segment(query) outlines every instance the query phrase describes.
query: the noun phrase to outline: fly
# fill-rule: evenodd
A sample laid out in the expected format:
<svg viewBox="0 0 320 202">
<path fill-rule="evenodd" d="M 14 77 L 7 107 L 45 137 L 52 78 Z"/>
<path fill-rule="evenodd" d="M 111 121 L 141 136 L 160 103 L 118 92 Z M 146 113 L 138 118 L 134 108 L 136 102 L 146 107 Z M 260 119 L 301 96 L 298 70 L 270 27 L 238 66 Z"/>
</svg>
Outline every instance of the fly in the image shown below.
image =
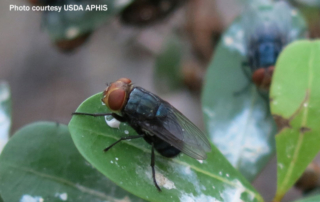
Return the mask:
<svg viewBox="0 0 320 202">
<path fill-rule="evenodd" d="M 285 39 L 275 23 L 269 22 L 265 22 L 260 25 L 255 31 L 255 32 L 250 35 L 247 46 L 248 53 L 247 56 L 247 62 L 242 66 L 249 66 L 250 72 L 244 69 L 243 70 L 248 79 L 254 83 L 258 88 L 264 90 L 269 91 L 270 86 L 273 73 L 277 59 L 280 53 L 286 44 Z"/>
<path fill-rule="evenodd" d="M 73 115 L 86 115 L 96 117 L 110 115 L 119 121 L 128 123 L 137 133 L 139 135 L 133 136 L 123 137 L 104 149 L 105 152 L 123 140 L 135 139 L 142 138 L 151 145 L 151 161 L 152 175 L 155 186 L 160 192 L 161 190 L 157 183 L 155 176 L 155 157 L 154 150 L 155 150 L 164 157 L 171 158 L 175 157 L 181 152 L 197 160 L 203 160 L 207 158 L 206 153 L 212 150 L 209 142 L 204 133 L 199 129 L 188 119 L 180 112 L 167 102 L 154 94 L 140 87 L 133 86 L 130 79 L 126 78 L 122 78 L 110 84 L 103 93 L 102 101 L 113 113 L 92 114 L 90 113 L 74 112 Z"/>
</svg>

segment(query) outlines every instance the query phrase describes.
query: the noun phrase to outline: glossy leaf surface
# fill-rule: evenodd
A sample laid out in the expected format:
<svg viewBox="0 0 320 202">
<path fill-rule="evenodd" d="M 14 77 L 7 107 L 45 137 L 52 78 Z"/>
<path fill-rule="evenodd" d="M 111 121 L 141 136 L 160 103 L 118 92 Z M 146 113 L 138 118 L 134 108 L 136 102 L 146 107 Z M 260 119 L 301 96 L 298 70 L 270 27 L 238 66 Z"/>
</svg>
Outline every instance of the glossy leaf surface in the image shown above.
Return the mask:
<svg viewBox="0 0 320 202">
<path fill-rule="evenodd" d="M 1 152 L 3 148 L 8 141 L 9 140 L 9 136 L 11 124 L 11 98 L 9 86 L 6 82 L 2 81 L 0 81 L 0 152 Z"/>
<path fill-rule="evenodd" d="M 276 133 L 276 126 L 269 110 L 268 98 L 267 94 L 258 92 L 257 87 L 251 82 L 251 78 L 245 75 L 245 71 L 243 64 L 246 60 L 247 50 L 246 41 L 254 29 L 255 25 L 271 20 L 275 20 L 286 34 L 286 38 L 290 41 L 302 36 L 305 30 L 305 25 L 303 21 L 296 11 L 282 2 L 277 3 L 251 4 L 252 7 L 245 11 L 229 28 L 224 34 L 206 74 L 205 83 L 202 98 L 203 111 L 205 120 L 206 127 L 212 141 L 226 157 L 236 169 L 238 169 L 251 182 L 266 164 L 275 151 L 275 143 L 274 136 Z M 276 20 L 274 14 L 278 17 Z"/>
<path fill-rule="evenodd" d="M 198 161 L 185 155 L 180 155 L 176 158 L 170 159 L 163 157 L 156 153 L 155 162 L 156 177 L 159 185 L 162 189 L 162 193 L 158 191 L 153 183 L 150 164 L 151 148 L 143 139 L 138 139 L 127 141 L 123 141 L 109 150 L 106 154 L 102 151 L 121 137 L 138 135 L 135 131 L 125 123 L 121 123 L 118 129 L 116 124 L 110 124 L 109 117 L 74 116 L 69 124 L 69 129 L 76 145 L 83 156 L 95 167 L 107 177 L 123 188 L 136 195 L 147 200 L 156 202 L 169 201 L 173 202 L 182 201 L 248 201 L 263 201 L 259 194 L 252 187 L 230 164 L 214 146 L 208 156 L 207 160 L 202 161 Z M 89 98 L 80 105 L 76 112 L 99 113 L 104 113 L 109 112 L 106 106 L 101 103 L 102 92 Z M 108 123 L 117 128 L 113 128 L 106 124 L 106 118 Z"/>
<path fill-rule="evenodd" d="M 276 199 L 280 200 L 289 188 L 290 189 L 319 151 L 320 137 L 320 127 L 319 123 L 320 111 L 320 90 L 318 87 L 320 84 L 319 76 L 320 78 L 320 41 L 313 42 L 307 41 L 299 41 L 287 47 L 280 57 L 277 63 L 270 95 L 272 100 L 271 105 L 271 111 L 280 126 L 279 129 L 280 130 L 276 137 L 276 143 L 278 164 L 277 168 L 278 172 L 277 193 Z"/>
<path fill-rule="evenodd" d="M 123 201 L 142 202 L 142 200 L 125 191 L 106 178 L 89 164 L 80 154 L 75 147 L 68 130 L 67 126 L 60 124 L 48 122 L 39 122 L 29 125 L 18 131 L 7 144 L 0 157 L 0 193 L 4 200 L 10 202 L 18 201 L 23 202 L 59 201 L 82 202 L 98 202 L 102 201 L 117 202 Z"/>
</svg>

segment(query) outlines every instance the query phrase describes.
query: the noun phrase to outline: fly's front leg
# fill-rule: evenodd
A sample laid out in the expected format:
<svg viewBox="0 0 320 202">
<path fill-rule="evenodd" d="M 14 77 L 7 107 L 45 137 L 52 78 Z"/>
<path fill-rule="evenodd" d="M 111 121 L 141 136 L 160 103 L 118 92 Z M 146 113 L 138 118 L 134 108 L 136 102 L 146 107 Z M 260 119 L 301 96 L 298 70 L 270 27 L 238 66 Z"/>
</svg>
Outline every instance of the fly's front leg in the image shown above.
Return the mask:
<svg viewBox="0 0 320 202">
<path fill-rule="evenodd" d="M 136 135 L 138 136 L 133 136 L 123 137 L 118 140 L 103 150 L 106 152 L 118 143 L 122 141 L 123 140 L 128 140 L 140 138 L 144 137 L 144 135 Z"/>
<path fill-rule="evenodd" d="M 87 113 L 77 112 L 73 112 L 72 115 L 79 115 L 90 116 L 97 117 L 110 115 L 114 117 L 116 119 L 121 122 L 126 122 L 127 120 L 126 118 L 114 113 Z"/>
<path fill-rule="evenodd" d="M 72 115 L 80 115 L 91 116 L 96 117 L 103 116 L 112 115 L 112 113 L 89 113 L 77 112 L 73 112 Z"/>
<path fill-rule="evenodd" d="M 112 116 L 117 120 L 121 122 L 128 122 L 127 118 L 121 116 L 115 113 L 112 113 Z"/>
</svg>

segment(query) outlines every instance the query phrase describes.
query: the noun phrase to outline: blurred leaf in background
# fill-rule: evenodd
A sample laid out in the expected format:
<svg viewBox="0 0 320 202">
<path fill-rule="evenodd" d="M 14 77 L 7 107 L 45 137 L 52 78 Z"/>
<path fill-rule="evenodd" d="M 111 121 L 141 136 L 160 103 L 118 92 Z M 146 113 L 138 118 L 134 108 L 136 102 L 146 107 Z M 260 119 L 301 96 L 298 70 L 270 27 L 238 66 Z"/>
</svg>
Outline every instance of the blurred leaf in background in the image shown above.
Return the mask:
<svg viewBox="0 0 320 202">
<path fill-rule="evenodd" d="M 172 33 L 167 39 L 163 45 L 162 49 L 160 53 L 157 57 L 155 62 L 154 77 L 155 86 L 158 91 L 163 93 L 164 92 L 173 91 L 178 89 L 182 87 L 183 81 L 181 67 L 182 63 L 182 59 L 184 52 L 185 46 L 178 35 Z"/>
<path fill-rule="evenodd" d="M 0 157 L 0 191 L 1 195 L 5 201 L 19 201 L 23 202 L 28 201 L 65 201 L 88 202 L 112 201 L 117 202 L 122 201 L 143 202 L 143 200 L 125 191 L 106 178 L 88 163 L 79 153 L 74 145 L 69 132 L 67 126 L 61 124 L 49 122 L 37 122 L 24 127 L 15 134 L 6 146 Z"/>
<path fill-rule="evenodd" d="M 73 116 L 69 124 L 69 129 L 76 145 L 81 154 L 95 167 L 106 176 L 118 185 L 132 193 L 144 199 L 157 202 L 170 201 L 236 201 L 242 200 L 247 202 L 254 201 L 264 201 L 261 197 L 239 172 L 237 172 L 217 149 L 213 146 L 213 151 L 207 154 L 208 158 L 202 161 L 198 161 L 183 154 L 171 159 L 163 157 L 156 152 L 155 161 L 156 179 L 162 190 L 160 193 L 153 184 L 150 164 L 151 156 L 151 147 L 144 140 L 140 139 L 123 141 L 105 153 L 103 150 L 122 137 L 129 136 L 133 136 L 138 134 L 126 123 L 121 123 L 119 127 L 113 128 L 106 123 L 115 119 L 108 120 L 110 117 Z M 102 93 L 98 93 L 82 103 L 77 110 L 77 112 L 97 113 L 106 113 L 110 112 L 106 106 L 101 103 Z"/>
<path fill-rule="evenodd" d="M 278 125 L 279 132 L 276 137 L 277 158 L 278 162 L 277 167 L 278 174 L 277 187 L 277 191 L 275 201 L 280 201 L 284 194 L 289 190 L 302 174 L 309 164 L 315 157 L 319 151 L 320 137 L 319 116 L 320 118 L 320 91 L 318 87 L 320 82 L 317 78 L 320 77 L 320 70 L 319 66 L 320 62 L 320 41 L 310 42 L 312 41 L 299 41 L 287 47 L 281 55 L 277 63 L 270 94 L 271 100 L 271 111 Z"/>
<path fill-rule="evenodd" d="M 316 0 L 292 0 L 290 1 L 296 2 L 303 5 L 310 7 L 316 7 L 320 8 L 320 1 Z"/>
<path fill-rule="evenodd" d="M 283 2 L 271 3 L 262 3 L 258 1 L 251 4 L 249 10 L 245 10 L 241 16 L 227 29 L 222 38 L 206 74 L 205 82 L 202 99 L 204 118 L 209 137 L 230 162 L 237 169 L 250 181 L 254 180 L 257 175 L 264 167 L 275 151 L 275 143 L 274 136 L 276 132 L 276 126 L 269 110 L 268 98 L 261 96 L 254 84 L 248 85 L 249 80 L 245 75 L 242 68 L 243 62 L 246 61 L 247 51 L 247 41 L 255 26 L 264 21 L 273 21 L 280 26 L 282 30 L 290 42 L 305 35 L 305 24 L 298 11 L 292 8 Z M 246 86 L 245 90 L 239 93 Z"/>
<path fill-rule="evenodd" d="M 298 2 L 300 3 L 295 3 L 293 4 L 297 7 L 304 17 L 308 25 L 309 33 L 309 37 L 312 38 L 319 38 L 320 36 L 320 1 L 316 0 L 317 1 L 295 1 L 293 2 Z"/>
<path fill-rule="evenodd" d="M 65 50 L 72 50 L 80 45 L 87 40 L 87 39 L 93 31 L 112 17 L 118 14 L 118 13 L 132 2 L 132 0 L 80 0 L 76 1 L 66 0 L 61 1 L 57 1 L 53 3 L 50 3 L 50 5 L 57 6 L 62 6 L 70 4 L 73 5 L 81 6 L 85 9 L 82 11 L 66 11 L 62 8 L 61 12 L 44 12 L 43 17 L 42 26 L 48 33 L 51 40 L 57 44 L 60 49 Z M 86 11 L 86 7 L 92 5 L 101 6 L 101 10 L 103 5 L 107 5 L 107 11 L 97 10 L 90 11 Z"/>
<path fill-rule="evenodd" d="M 296 202 L 319 202 L 320 200 L 320 195 L 315 195 L 317 196 L 312 196 L 305 198 L 295 201 Z"/>
<path fill-rule="evenodd" d="M 181 26 L 174 30 L 163 45 L 161 53 L 156 58 L 154 75 L 155 85 L 158 91 L 163 93 L 177 90 L 186 87 L 192 92 L 198 94 L 201 92 L 205 71 L 221 35 L 223 28 L 222 22 L 216 2 L 211 0 L 198 0 L 196 1 L 188 1 L 186 5 L 184 22 L 179 24 Z"/>
<path fill-rule="evenodd" d="M 9 140 L 9 136 L 11 124 L 11 100 L 10 91 L 8 83 L 5 82 L 0 80 L 0 153 L 5 145 L 8 141 Z"/>
</svg>

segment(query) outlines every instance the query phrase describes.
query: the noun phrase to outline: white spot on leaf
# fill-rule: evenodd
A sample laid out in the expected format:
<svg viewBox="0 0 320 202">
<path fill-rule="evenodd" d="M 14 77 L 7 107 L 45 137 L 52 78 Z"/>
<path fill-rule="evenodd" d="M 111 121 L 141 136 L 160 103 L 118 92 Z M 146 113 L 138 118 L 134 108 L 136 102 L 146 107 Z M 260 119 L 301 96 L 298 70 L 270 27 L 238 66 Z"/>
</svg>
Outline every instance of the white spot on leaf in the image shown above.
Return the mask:
<svg viewBox="0 0 320 202">
<path fill-rule="evenodd" d="M 243 185 L 239 180 L 235 180 L 231 182 L 236 185 L 235 187 L 231 187 L 228 185 L 227 184 L 224 190 L 220 195 L 222 197 L 223 201 L 242 202 L 246 202 L 245 201 L 241 199 L 241 195 L 245 192 L 246 192 L 246 188 Z M 254 194 L 252 193 L 251 192 L 249 197 L 248 195 L 248 197 L 253 199 L 254 198 Z M 247 200 L 250 201 L 252 200 Z"/>
<path fill-rule="evenodd" d="M 160 187 L 163 187 L 167 189 L 176 189 L 175 183 L 171 181 L 161 173 L 155 171 L 155 177 L 157 182 Z M 137 175 L 141 176 L 145 176 L 148 180 L 147 181 L 151 184 L 153 185 L 154 184 L 153 181 L 151 169 L 143 169 L 143 168 L 138 166 L 136 169 L 136 171 Z"/>
<path fill-rule="evenodd" d="M 166 178 L 163 174 L 156 172 L 156 178 L 158 185 L 163 187 L 167 189 L 174 189 L 176 188 L 173 182 Z"/>
<path fill-rule="evenodd" d="M 184 194 L 180 197 L 180 201 L 183 202 L 222 202 L 218 200 L 211 196 L 208 196 L 203 194 L 196 196 L 195 196 L 192 194 Z"/>
<path fill-rule="evenodd" d="M 118 128 L 119 130 L 120 122 L 114 118 L 110 120 L 109 121 L 107 115 L 105 118 L 106 123 L 112 128 Z"/>
<path fill-rule="evenodd" d="M 225 44 L 229 46 L 233 44 L 233 39 L 230 37 L 225 37 L 224 40 Z"/>
<path fill-rule="evenodd" d="M 203 160 L 197 160 L 198 162 L 202 164 L 203 162 Z"/>
<path fill-rule="evenodd" d="M 61 193 L 56 193 L 55 196 L 60 198 L 62 201 L 66 201 L 68 197 L 67 193 L 63 193 L 59 194 Z"/>
<path fill-rule="evenodd" d="M 20 202 L 44 202 L 44 199 L 42 197 L 38 196 L 24 195 L 23 195 L 20 200 Z"/>
</svg>

